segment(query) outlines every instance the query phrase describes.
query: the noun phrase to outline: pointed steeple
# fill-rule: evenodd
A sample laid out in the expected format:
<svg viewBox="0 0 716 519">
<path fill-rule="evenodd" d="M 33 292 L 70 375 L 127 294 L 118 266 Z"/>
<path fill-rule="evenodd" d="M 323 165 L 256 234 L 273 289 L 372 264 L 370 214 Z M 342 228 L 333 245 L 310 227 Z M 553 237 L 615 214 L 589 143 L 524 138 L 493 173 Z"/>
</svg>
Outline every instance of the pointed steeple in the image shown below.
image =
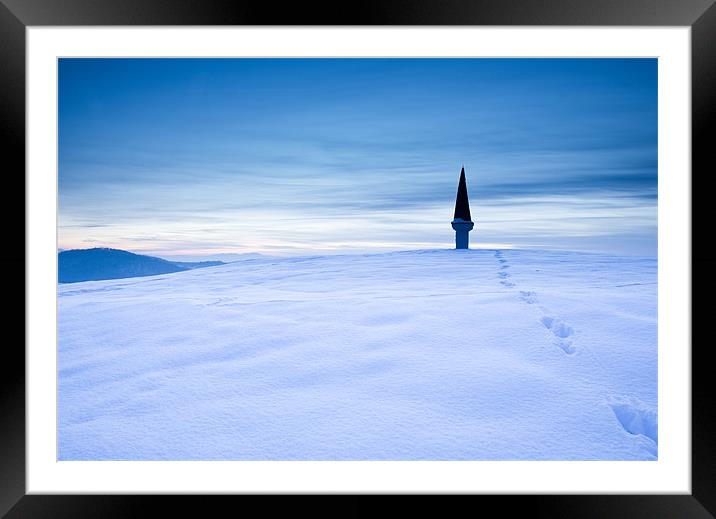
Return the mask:
<svg viewBox="0 0 716 519">
<path fill-rule="evenodd" d="M 460 219 L 464 221 L 472 221 L 470 211 L 466 183 L 464 167 L 462 167 L 460 175 L 459 184 L 457 192 L 456 202 L 455 206 L 454 219 Z"/>
</svg>

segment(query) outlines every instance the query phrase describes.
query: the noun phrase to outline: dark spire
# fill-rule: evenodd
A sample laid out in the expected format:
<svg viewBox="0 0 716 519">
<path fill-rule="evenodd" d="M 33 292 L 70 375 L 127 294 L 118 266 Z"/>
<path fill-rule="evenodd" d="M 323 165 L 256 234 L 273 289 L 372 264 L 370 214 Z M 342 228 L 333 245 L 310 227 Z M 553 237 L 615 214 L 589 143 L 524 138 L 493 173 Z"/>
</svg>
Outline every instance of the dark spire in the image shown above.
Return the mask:
<svg viewBox="0 0 716 519">
<path fill-rule="evenodd" d="M 461 219 L 465 221 L 471 221 L 470 209 L 469 206 L 467 190 L 465 177 L 464 166 L 461 171 L 455 206 L 454 219 Z"/>
</svg>

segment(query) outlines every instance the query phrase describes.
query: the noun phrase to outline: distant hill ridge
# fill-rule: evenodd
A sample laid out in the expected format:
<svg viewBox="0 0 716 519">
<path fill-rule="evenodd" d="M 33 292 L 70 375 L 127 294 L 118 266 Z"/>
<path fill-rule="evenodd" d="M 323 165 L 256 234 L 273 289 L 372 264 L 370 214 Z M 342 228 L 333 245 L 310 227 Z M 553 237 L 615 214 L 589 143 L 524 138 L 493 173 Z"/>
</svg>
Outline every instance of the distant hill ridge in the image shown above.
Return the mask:
<svg viewBox="0 0 716 519">
<path fill-rule="evenodd" d="M 69 283 L 85 281 L 149 276 L 176 272 L 224 264 L 220 261 L 184 262 L 174 262 L 151 256 L 137 254 L 122 250 L 109 248 L 93 248 L 88 249 L 63 250 L 58 253 L 58 282 L 63 283 Z"/>
</svg>

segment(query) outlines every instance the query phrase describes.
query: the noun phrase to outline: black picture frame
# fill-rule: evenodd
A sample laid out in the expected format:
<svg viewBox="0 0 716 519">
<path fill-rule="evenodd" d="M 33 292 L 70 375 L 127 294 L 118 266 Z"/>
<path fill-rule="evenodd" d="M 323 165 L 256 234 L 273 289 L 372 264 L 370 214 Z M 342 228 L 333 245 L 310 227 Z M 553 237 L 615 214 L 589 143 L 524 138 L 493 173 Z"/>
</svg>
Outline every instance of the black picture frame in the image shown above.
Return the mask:
<svg viewBox="0 0 716 519">
<path fill-rule="evenodd" d="M 525 514 L 540 517 L 708 518 L 716 515 L 716 394 L 711 374 L 713 341 L 707 340 L 705 320 L 714 313 L 716 257 L 708 241 L 711 219 L 705 201 L 713 190 L 714 155 L 709 136 L 716 123 L 716 0 L 378 0 L 347 3 L 318 4 L 294 3 L 279 7 L 270 3 L 220 0 L 63 0 L 0 0 L 0 133 L 3 153 L 4 219 L 7 248 L 1 263 L 7 275 L 6 288 L 25 279 L 25 227 L 18 225 L 24 202 L 25 131 L 25 30 L 27 26 L 58 25 L 516 25 L 691 26 L 692 55 L 692 279 L 692 331 L 692 495 L 473 496 L 468 509 L 497 504 L 501 515 Z M 249 496 L 216 497 L 184 496 L 99 496 L 25 495 L 25 373 L 24 330 L 16 337 L 8 333 L 24 321 L 24 305 L 6 295 L 9 305 L 4 315 L 5 330 L 0 367 L 0 513 L 9 518 L 120 517 L 152 516 L 159 506 L 165 516 L 176 510 L 198 516 L 210 516 L 212 507 L 230 505 Z M 354 516 L 376 512 L 384 507 L 363 496 L 356 496 L 316 507 L 315 500 L 293 498 L 288 502 L 292 513 L 308 511 L 313 515 Z M 419 510 L 450 515 L 454 501 L 436 500 L 428 504 L 421 498 Z M 263 513 L 276 511 L 262 498 Z"/>
</svg>

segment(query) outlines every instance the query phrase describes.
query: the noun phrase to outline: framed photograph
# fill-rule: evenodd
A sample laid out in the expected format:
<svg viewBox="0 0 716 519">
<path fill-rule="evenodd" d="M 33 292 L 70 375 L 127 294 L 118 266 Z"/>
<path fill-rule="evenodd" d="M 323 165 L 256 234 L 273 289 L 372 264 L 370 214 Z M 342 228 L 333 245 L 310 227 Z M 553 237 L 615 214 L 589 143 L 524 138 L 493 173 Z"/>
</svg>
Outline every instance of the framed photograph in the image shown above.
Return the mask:
<svg viewBox="0 0 716 519">
<path fill-rule="evenodd" d="M 305 14 L 251 17 L 236 7 L 144 4 L 141 8 L 65 9 L 38 1 L 3 8 L 3 83 L 9 150 L 25 173 L 25 343 L 9 373 L 3 464 L 8 473 L 1 498 L 7 517 L 141 513 L 150 494 L 533 494 L 515 505 L 552 516 L 709 517 L 715 508 L 708 351 L 693 339 L 692 318 L 709 310 L 705 287 L 692 288 L 693 274 L 712 265 L 707 248 L 690 237 L 710 218 L 698 212 L 696 180 L 711 160 L 705 135 L 713 114 L 715 9 L 707 2 L 659 6 L 631 2 L 598 12 L 585 4 L 539 6 L 540 25 L 528 23 L 539 9 L 530 5 L 424 7 L 421 11 L 393 9 L 307 20 Z"/>
</svg>

